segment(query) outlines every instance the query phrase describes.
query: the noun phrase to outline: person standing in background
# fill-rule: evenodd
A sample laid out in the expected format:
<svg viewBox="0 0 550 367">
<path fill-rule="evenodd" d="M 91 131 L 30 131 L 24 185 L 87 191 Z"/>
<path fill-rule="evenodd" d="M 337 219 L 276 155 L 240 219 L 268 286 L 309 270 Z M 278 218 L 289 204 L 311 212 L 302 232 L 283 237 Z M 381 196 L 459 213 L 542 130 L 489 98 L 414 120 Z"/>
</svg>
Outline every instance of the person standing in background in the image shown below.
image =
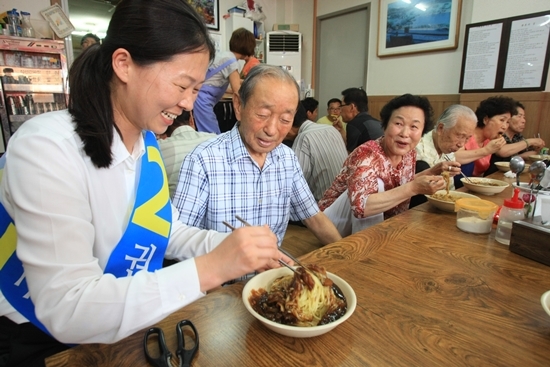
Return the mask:
<svg viewBox="0 0 550 367">
<path fill-rule="evenodd" d="M 244 28 L 239 28 L 233 32 L 229 44 L 230 52 L 224 52 L 217 54 L 214 60 L 208 69 L 205 80 L 202 86 L 198 91 L 198 95 L 193 110 L 197 131 L 220 134 L 220 130 L 217 118 L 214 112 L 214 106 L 219 102 L 230 85 L 232 93 L 238 93 L 241 84 L 238 61 L 254 55 L 256 44 L 254 35 L 249 31 Z"/>
<path fill-rule="evenodd" d="M 260 62 L 253 54 L 252 56 L 248 56 L 244 58 L 245 61 L 245 65 L 244 65 L 240 75 L 241 79 L 247 78 L 246 77 L 251 69 L 255 66 L 260 64 Z"/>
<path fill-rule="evenodd" d="M 83 51 L 85 50 L 89 47 L 95 44 L 99 44 L 100 42 L 100 38 L 95 35 L 91 33 L 88 33 L 81 38 L 81 46 Z"/>
</svg>

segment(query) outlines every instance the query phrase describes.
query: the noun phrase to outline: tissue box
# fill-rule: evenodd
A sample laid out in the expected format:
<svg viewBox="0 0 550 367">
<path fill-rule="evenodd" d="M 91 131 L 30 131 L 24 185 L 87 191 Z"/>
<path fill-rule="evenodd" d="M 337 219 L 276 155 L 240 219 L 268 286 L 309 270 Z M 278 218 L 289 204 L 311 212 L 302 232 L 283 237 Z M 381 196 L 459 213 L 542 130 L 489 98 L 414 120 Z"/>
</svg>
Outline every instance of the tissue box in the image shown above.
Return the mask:
<svg viewBox="0 0 550 367">
<path fill-rule="evenodd" d="M 514 222 L 512 228 L 509 250 L 515 253 L 546 265 L 550 266 L 550 225 L 542 225 L 540 216 L 535 216 L 534 218 L 530 218 L 523 220 Z"/>
</svg>

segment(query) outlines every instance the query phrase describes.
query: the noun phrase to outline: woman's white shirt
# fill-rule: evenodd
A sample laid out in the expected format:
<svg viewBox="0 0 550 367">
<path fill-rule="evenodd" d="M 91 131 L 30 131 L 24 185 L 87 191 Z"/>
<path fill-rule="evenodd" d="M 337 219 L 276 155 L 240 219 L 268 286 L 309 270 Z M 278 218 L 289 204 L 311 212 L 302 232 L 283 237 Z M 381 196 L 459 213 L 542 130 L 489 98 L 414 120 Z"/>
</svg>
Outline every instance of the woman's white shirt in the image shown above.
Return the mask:
<svg viewBox="0 0 550 367">
<path fill-rule="evenodd" d="M 10 140 L 7 152 L 7 160 L 0 188 L 4 206 L 17 225 L 17 255 L 23 262 L 30 295 L 34 303 L 37 317 L 59 341 L 67 343 L 112 343 L 163 319 L 170 314 L 204 295 L 201 291 L 194 257 L 208 253 L 228 235 L 186 226 L 179 222 L 177 209 L 172 206 L 173 224 L 166 258 L 185 260 L 168 267 L 152 272 L 141 271 L 131 277 L 117 278 L 103 271 L 111 253 L 123 234 L 132 208 L 138 163 L 144 151 L 144 139 L 139 139 L 130 155 L 115 130 L 112 147 L 113 162 L 109 168 L 97 169 L 83 150 L 82 142 L 75 131 L 67 110 L 40 115 L 24 123 Z M 18 323 L 26 321 L 24 317 L 14 310 L 0 292 L 0 314 Z"/>
</svg>

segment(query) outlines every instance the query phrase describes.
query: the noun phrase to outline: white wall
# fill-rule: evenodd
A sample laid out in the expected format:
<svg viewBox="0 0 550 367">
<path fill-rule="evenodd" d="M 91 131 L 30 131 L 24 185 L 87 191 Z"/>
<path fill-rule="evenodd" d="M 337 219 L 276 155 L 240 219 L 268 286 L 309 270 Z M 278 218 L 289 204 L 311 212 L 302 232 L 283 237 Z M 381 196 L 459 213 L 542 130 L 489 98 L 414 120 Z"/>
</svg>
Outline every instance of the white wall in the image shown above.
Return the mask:
<svg viewBox="0 0 550 367">
<path fill-rule="evenodd" d="M 312 63 L 314 50 L 313 45 L 314 41 L 313 34 L 314 23 L 316 19 L 314 12 L 314 6 L 313 1 L 306 0 L 304 1 L 295 1 L 290 8 L 290 13 L 287 18 L 293 20 L 284 23 L 294 23 L 299 24 L 299 30 L 302 34 L 302 56 L 301 75 L 304 82 L 304 87 L 307 87 L 312 82 L 312 71 L 313 67 Z"/>
<path fill-rule="evenodd" d="M 550 0 L 463 0 L 458 49 L 452 50 L 381 58 L 377 57 L 378 18 L 378 0 L 317 0 L 317 16 L 327 15 L 364 4 L 370 4 L 371 8 L 370 36 L 369 45 L 368 75 L 365 83 L 368 94 L 377 95 L 396 95 L 412 91 L 419 94 L 453 94 L 458 93 L 465 31 L 465 24 L 474 23 L 550 10 Z M 298 23 L 306 41 L 307 27 L 311 21 L 308 9 L 308 3 L 313 7 L 313 0 L 294 0 L 292 17 L 286 23 Z M 303 73 L 306 83 L 311 83 L 311 71 L 310 66 L 314 55 L 309 54 L 304 55 L 304 68 L 309 71 Z M 353 35 L 349 36 L 350 47 L 353 47 Z M 550 91 L 550 76 L 545 91 Z M 277 0 L 280 2 L 289 0 Z"/>
</svg>

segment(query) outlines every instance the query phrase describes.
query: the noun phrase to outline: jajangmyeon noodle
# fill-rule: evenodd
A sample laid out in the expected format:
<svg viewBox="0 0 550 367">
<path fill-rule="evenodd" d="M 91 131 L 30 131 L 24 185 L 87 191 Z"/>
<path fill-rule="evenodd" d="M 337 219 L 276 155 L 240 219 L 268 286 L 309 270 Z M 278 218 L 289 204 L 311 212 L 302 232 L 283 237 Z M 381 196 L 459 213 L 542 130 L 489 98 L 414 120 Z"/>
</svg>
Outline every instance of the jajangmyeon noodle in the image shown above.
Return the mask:
<svg viewBox="0 0 550 367">
<path fill-rule="evenodd" d="M 270 320 L 282 324 L 298 326 L 315 326 L 329 323 L 339 318 L 345 314 L 347 307 L 345 298 L 339 289 L 327 276 L 324 268 L 314 265 L 308 265 L 308 271 L 298 266 L 297 273 L 280 277 L 276 279 L 269 285 L 267 290 L 262 288 L 257 290 L 253 290 L 249 300 L 251 306 L 257 313 Z"/>
</svg>

